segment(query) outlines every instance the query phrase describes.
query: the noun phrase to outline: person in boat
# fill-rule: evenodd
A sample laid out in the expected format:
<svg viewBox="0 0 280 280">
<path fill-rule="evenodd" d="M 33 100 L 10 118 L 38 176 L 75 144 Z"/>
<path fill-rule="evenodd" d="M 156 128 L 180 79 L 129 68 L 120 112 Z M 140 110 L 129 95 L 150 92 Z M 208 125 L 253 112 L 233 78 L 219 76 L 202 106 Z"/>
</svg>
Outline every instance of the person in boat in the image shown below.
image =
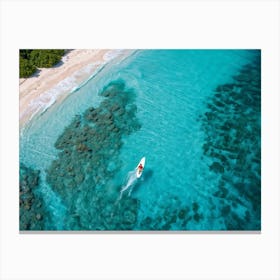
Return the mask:
<svg viewBox="0 0 280 280">
<path fill-rule="evenodd" d="M 143 171 L 143 167 L 141 163 L 138 167 L 138 171 L 141 172 Z"/>
</svg>

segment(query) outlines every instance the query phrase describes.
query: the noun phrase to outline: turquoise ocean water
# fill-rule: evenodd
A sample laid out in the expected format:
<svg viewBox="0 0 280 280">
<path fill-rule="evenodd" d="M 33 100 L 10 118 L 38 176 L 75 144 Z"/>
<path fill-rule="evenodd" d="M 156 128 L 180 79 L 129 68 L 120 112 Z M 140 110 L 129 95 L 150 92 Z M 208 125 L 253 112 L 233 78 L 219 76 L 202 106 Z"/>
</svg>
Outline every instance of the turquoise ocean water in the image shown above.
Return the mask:
<svg viewBox="0 0 280 280">
<path fill-rule="evenodd" d="M 20 133 L 20 229 L 29 230 L 261 230 L 261 75 L 259 50 L 138 50 L 125 59 L 106 66 L 94 77 L 74 92 L 64 102 L 55 105 L 33 121 Z M 133 180 L 132 171 L 144 155 L 146 159 L 146 165 L 141 179 Z M 129 181 L 133 181 L 128 191 L 124 191 L 120 200 L 120 191 Z"/>
</svg>

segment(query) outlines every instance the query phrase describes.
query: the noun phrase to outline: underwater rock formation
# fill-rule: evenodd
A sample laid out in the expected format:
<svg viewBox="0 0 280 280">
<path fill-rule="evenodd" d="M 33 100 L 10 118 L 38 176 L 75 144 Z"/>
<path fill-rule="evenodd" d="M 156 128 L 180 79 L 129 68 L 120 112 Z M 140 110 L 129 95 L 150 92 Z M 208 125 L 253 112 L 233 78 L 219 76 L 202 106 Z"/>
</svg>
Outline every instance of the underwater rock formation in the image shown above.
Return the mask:
<svg viewBox="0 0 280 280">
<path fill-rule="evenodd" d="M 20 230 L 44 230 L 45 220 L 47 215 L 45 204 L 38 191 L 39 182 L 40 178 L 40 173 L 38 170 L 34 170 L 25 166 L 24 164 L 20 164 L 20 180 L 19 184 L 20 188 L 19 198 L 20 204 Z"/>
<path fill-rule="evenodd" d="M 202 118 L 203 123 L 202 127 L 205 133 L 205 143 L 203 146 L 204 155 L 214 161 L 209 167 L 210 171 L 215 172 L 220 177 L 219 186 L 212 196 L 220 201 L 220 215 L 224 218 L 224 222 L 228 230 L 260 230 L 261 198 L 261 58 L 259 52 L 254 61 L 241 69 L 238 75 L 234 76 L 232 83 L 218 86 L 214 95 L 208 102 L 208 110 Z"/>
<path fill-rule="evenodd" d="M 141 126 L 136 117 L 137 108 L 133 103 L 136 94 L 131 90 L 126 88 L 123 81 L 118 80 L 111 83 L 103 89 L 100 95 L 104 98 L 98 108 L 90 107 L 81 115 L 77 115 L 56 141 L 55 146 L 60 151 L 57 159 L 53 161 L 50 167 L 47 171 L 47 181 L 54 191 L 58 193 L 67 207 L 69 220 L 65 221 L 65 229 L 90 230 L 121 230 L 132 229 L 137 219 L 137 210 L 140 204 L 136 199 L 125 197 L 120 201 L 116 203 L 119 193 L 119 186 L 112 186 L 111 181 L 120 168 L 122 163 L 119 158 L 120 150 L 123 144 L 122 139 L 128 135 L 140 129 Z"/>
</svg>

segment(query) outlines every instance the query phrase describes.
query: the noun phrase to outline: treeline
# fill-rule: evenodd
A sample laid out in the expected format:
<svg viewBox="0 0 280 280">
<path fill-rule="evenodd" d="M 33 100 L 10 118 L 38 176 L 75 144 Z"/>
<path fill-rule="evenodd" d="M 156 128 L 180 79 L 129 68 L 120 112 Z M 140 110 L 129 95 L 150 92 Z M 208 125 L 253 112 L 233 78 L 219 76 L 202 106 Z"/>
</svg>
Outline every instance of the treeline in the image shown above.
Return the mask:
<svg viewBox="0 0 280 280">
<path fill-rule="evenodd" d="M 37 68 L 48 68 L 53 66 L 58 63 L 61 59 L 65 52 L 65 50 L 59 49 L 21 49 L 20 52 L 20 60 L 19 64 L 20 70 L 20 78 L 26 78 L 30 76 L 35 72 L 36 72 Z"/>
</svg>

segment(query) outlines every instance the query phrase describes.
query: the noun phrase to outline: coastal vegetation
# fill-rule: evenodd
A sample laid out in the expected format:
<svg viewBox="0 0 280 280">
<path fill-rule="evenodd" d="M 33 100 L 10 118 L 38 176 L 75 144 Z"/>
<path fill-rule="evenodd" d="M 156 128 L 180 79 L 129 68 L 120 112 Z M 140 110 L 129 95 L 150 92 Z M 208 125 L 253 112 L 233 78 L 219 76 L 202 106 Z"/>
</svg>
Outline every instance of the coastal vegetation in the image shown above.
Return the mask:
<svg viewBox="0 0 280 280">
<path fill-rule="evenodd" d="M 47 49 L 21 49 L 20 52 L 20 59 L 19 63 L 20 69 L 20 78 L 25 78 L 29 77 L 33 74 L 35 73 L 38 68 L 48 68 L 53 66 L 57 64 L 61 59 L 65 52 L 65 50 L 61 49 L 51 49 L 53 50 Z"/>
<path fill-rule="evenodd" d="M 34 73 L 35 73 L 37 69 L 36 66 L 35 66 L 29 62 L 30 61 L 21 57 L 20 58 L 20 64 L 19 62 L 20 68 L 19 72 L 20 74 L 20 78 L 26 78 L 30 76 Z"/>
</svg>

